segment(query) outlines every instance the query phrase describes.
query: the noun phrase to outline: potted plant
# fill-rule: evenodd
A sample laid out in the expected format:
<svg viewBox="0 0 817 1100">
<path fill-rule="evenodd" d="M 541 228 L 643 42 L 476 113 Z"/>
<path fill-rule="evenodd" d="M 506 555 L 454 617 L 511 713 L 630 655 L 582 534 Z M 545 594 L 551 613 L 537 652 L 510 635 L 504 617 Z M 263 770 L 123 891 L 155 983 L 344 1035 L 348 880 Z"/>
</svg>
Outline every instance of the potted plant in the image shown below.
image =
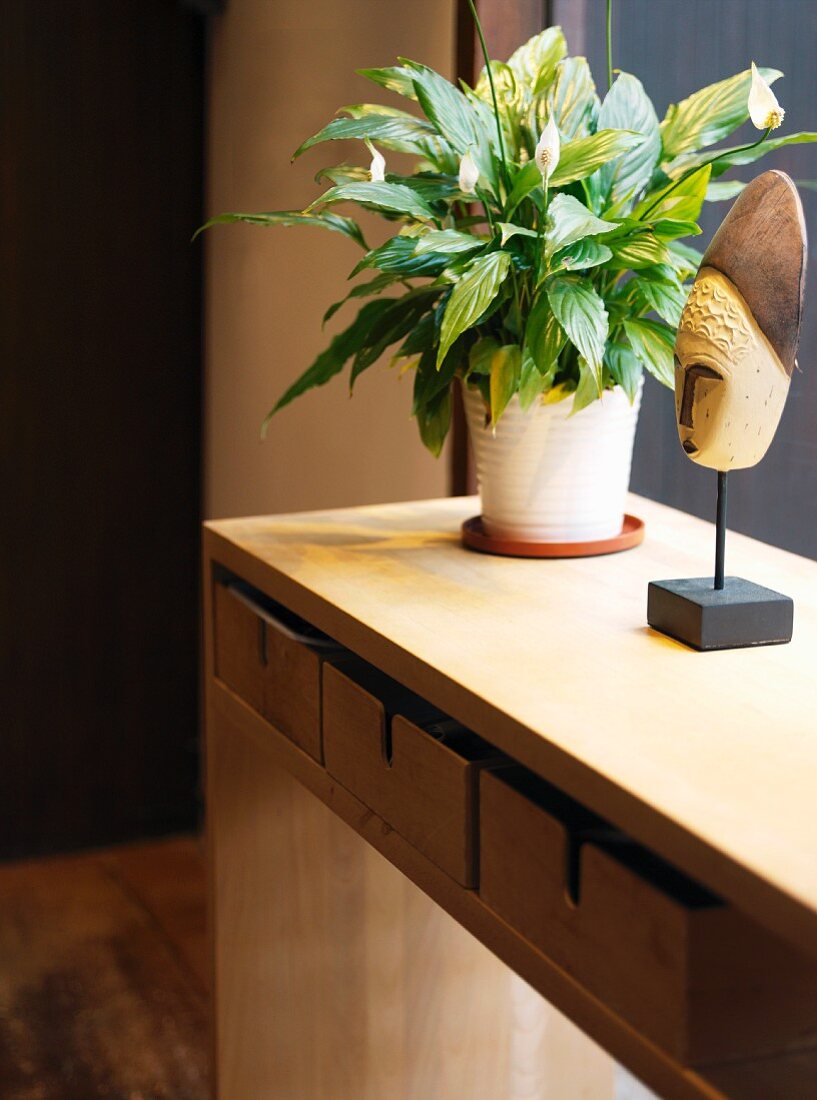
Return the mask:
<svg viewBox="0 0 817 1100">
<path fill-rule="evenodd" d="M 345 235 L 363 251 L 350 276 L 366 276 L 326 312 L 327 319 L 348 304 L 363 303 L 355 317 L 280 398 L 264 422 L 309 388 L 324 384 L 350 364 L 349 387 L 390 348 L 394 361 L 413 373 L 413 410 L 424 445 L 438 456 L 451 424 L 452 386 L 462 384 L 480 483 L 484 523 L 489 533 L 534 540 L 583 541 L 608 537 L 620 530 L 644 369 L 672 388 L 675 329 L 701 255 L 683 239 L 698 234 L 702 203 L 735 197 L 743 184 L 718 178 L 731 166 L 748 164 L 781 145 L 817 139 L 814 133 L 768 138 L 784 116 L 769 85 L 782 73 L 756 67 L 702 89 L 670 107 L 662 122 L 636 75 L 612 70 L 608 37 L 607 91 L 600 98 L 585 58 L 570 56 L 560 27 L 550 27 L 523 45 L 505 62 L 491 61 L 471 2 L 487 63 L 475 87 L 456 87 L 436 72 L 407 58 L 387 68 L 360 70 L 373 83 L 409 99 L 410 111 L 366 103 L 341 108 L 337 117 L 296 151 L 295 158 L 324 141 L 350 140 L 368 148 L 367 166 L 345 163 L 318 173 L 330 186 L 302 211 L 219 215 L 203 228 L 226 223 L 319 226 Z M 395 232 L 384 244 L 370 249 L 357 222 L 335 208 L 352 203 L 386 217 Z M 750 116 L 762 133 L 757 142 L 711 154 L 704 151 L 737 130 Z M 410 174 L 390 173 L 382 150 L 411 154 L 416 161 Z"/>
</svg>

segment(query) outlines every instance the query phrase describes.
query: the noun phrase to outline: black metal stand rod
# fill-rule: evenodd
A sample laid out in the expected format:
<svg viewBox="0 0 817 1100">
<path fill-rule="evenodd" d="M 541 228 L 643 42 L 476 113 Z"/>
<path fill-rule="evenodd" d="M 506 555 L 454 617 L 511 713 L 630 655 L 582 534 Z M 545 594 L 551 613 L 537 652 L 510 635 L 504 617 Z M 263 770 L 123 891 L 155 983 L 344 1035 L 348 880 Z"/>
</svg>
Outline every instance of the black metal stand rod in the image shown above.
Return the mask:
<svg viewBox="0 0 817 1100">
<path fill-rule="evenodd" d="M 724 590 L 724 583 L 725 548 L 726 528 L 727 493 L 727 472 L 718 472 L 716 527 L 716 549 L 714 586 L 715 590 Z"/>
</svg>

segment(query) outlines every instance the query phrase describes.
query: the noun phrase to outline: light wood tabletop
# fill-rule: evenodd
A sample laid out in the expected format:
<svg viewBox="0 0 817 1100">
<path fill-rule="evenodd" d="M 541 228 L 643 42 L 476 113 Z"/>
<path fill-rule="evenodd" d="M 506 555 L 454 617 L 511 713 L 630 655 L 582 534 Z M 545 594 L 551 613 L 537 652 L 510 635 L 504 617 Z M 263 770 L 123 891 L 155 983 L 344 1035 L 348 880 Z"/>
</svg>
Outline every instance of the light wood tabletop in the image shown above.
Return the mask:
<svg viewBox="0 0 817 1100">
<path fill-rule="evenodd" d="M 479 509 L 474 497 L 209 523 L 209 553 L 226 566 L 653 849 L 772 929 L 817 953 L 817 564 L 731 532 L 727 544 L 727 574 L 741 576 L 794 597 L 794 639 L 790 645 L 700 654 L 650 630 L 645 623 L 648 581 L 706 574 L 712 569 L 713 525 L 641 498 L 630 496 L 627 509 L 646 520 L 646 539 L 640 548 L 602 558 L 534 561 L 489 557 L 460 547 L 459 525 Z"/>
</svg>

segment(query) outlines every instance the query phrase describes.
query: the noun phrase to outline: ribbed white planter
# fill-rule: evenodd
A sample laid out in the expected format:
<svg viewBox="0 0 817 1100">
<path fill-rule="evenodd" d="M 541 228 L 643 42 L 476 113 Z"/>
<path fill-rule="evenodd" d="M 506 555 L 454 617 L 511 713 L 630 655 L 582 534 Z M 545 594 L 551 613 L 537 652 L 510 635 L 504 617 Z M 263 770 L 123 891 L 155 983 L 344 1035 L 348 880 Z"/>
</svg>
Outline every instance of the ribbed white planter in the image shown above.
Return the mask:
<svg viewBox="0 0 817 1100">
<path fill-rule="evenodd" d="M 485 531 L 490 535 L 531 541 L 580 542 L 612 537 L 621 531 L 630 474 L 635 431 L 641 399 L 641 387 L 633 406 L 621 388 L 605 392 L 601 399 L 570 417 L 570 399 L 551 405 L 536 405 L 524 412 L 514 396 L 499 421 L 495 435 L 485 424 L 485 408 L 478 390 L 464 386 L 465 409 L 475 457 Z"/>
</svg>

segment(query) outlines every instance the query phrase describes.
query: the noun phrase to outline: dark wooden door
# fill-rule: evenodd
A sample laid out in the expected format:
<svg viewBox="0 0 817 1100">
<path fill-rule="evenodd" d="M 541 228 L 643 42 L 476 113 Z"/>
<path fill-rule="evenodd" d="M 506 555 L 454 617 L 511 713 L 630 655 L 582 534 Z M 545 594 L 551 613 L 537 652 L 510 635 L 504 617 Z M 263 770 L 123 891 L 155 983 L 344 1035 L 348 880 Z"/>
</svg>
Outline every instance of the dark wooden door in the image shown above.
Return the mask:
<svg viewBox="0 0 817 1100">
<path fill-rule="evenodd" d="M 782 133 L 817 129 L 817 103 L 812 60 L 817 50 L 817 22 L 812 0 L 645 0 L 614 0 L 613 65 L 639 76 L 662 118 L 668 104 L 703 86 L 747 68 L 751 61 L 781 69 L 785 75 L 774 88 L 787 113 Z M 799 361 L 780 428 L 769 452 L 759 467 L 730 475 L 729 525 L 736 530 L 817 559 L 817 302 L 813 290 L 817 274 L 813 267 L 807 290 Z M 634 491 L 708 518 L 714 518 L 715 474 L 687 461 L 676 439 L 672 394 L 648 378 L 636 442 L 632 482 Z M 600 0 L 552 0 L 550 18 L 564 27 L 571 52 L 587 56 L 603 94 L 606 70 L 604 3 Z M 796 179 L 817 179 L 817 145 L 799 145 L 771 154 L 758 164 L 732 172 L 725 178 L 750 178 L 769 167 L 780 167 Z M 730 204 L 718 203 L 705 206 L 704 234 L 694 242 L 702 251 Z M 801 188 L 808 230 L 817 240 L 817 193 Z M 749 126 L 724 144 L 754 139 L 757 133 Z"/>
<path fill-rule="evenodd" d="M 0 855 L 41 852 L 99 843 L 188 826 L 196 820 L 200 363 L 200 278 L 197 251 L 188 244 L 201 212 L 203 30 L 200 17 L 172 0 L 4 0 L 0 30 L 0 471 Z"/>
</svg>

